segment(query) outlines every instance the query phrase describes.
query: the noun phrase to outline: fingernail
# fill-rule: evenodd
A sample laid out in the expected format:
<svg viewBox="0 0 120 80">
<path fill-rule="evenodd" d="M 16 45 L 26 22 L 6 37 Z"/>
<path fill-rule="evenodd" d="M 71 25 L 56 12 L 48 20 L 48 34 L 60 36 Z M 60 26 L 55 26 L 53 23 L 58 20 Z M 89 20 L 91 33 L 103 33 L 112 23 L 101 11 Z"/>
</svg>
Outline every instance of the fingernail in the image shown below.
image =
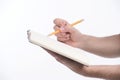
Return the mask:
<svg viewBox="0 0 120 80">
<path fill-rule="evenodd" d="M 64 26 L 63 28 L 62 26 L 60 29 L 61 32 L 64 32 L 65 30 Z"/>
</svg>

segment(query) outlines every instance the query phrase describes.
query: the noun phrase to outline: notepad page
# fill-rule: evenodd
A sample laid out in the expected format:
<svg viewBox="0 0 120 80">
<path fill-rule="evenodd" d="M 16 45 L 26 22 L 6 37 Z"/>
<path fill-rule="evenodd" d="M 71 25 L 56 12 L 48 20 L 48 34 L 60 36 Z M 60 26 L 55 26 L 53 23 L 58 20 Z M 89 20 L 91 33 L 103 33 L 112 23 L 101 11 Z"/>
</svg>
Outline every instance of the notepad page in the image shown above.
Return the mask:
<svg viewBox="0 0 120 80">
<path fill-rule="evenodd" d="M 63 43 L 56 40 L 52 39 L 49 37 L 33 31 L 29 30 L 28 33 L 28 38 L 29 42 L 30 42 L 37 45 L 45 48 L 52 51 L 57 53 L 61 55 L 71 59 L 80 63 L 84 64 L 85 65 L 89 65 L 89 59 L 84 55 L 86 52 L 80 49 L 78 49 Z"/>
</svg>

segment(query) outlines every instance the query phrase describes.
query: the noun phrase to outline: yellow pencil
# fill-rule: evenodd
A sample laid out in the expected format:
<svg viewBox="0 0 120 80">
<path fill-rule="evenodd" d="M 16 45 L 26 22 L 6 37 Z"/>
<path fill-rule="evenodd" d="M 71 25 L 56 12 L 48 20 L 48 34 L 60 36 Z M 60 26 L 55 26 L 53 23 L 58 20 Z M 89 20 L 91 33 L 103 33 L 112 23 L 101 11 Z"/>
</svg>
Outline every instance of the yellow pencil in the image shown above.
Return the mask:
<svg viewBox="0 0 120 80">
<path fill-rule="evenodd" d="M 84 22 L 84 19 L 80 19 L 82 20 L 79 20 L 71 24 L 70 23 L 70 27 L 72 27 L 77 24 L 82 22 L 83 20 Z M 48 36 L 51 36 L 56 34 L 60 32 L 60 30 L 56 30 L 56 31 L 49 34 Z"/>
</svg>

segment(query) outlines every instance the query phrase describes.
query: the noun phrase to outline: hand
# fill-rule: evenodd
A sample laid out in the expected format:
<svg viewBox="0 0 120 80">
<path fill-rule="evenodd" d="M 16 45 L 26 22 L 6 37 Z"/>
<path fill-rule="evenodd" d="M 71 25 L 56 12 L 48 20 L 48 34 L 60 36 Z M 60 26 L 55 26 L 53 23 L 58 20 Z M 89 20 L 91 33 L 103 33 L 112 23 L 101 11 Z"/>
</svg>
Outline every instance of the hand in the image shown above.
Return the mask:
<svg viewBox="0 0 120 80">
<path fill-rule="evenodd" d="M 45 50 L 49 53 L 59 62 L 66 66 L 70 69 L 76 73 L 77 73 L 84 76 L 89 77 L 100 78 L 114 80 L 119 80 L 120 78 L 120 65 L 98 65 L 86 66 L 82 64 L 79 63 L 67 58 L 60 55 L 56 53 L 46 49 Z"/>
<path fill-rule="evenodd" d="M 77 29 L 73 28 L 74 27 L 71 28 L 69 23 L 66 21 L 62 19 L 56 18 L 54 21 L 55 26 L 54 27 L 55 30 L 60 30 L 60 33 L 56 34 L 57 38 L 57 40 L 67 44 L 74 47 L 79 47 L 79 49 L 82 45 L 84 40 L 84 35 L 80 33 Z"/>
<path fill-rule="evenodd" d="M 52 51 L 48 50 L 44 48 L 43 49 L 45 50 L 51 55 L 59 62 L 63 64 L 73 71 L 79 74 L 86 75 L 85 68 L 89 67 L 87 66 L 86 66 L 77 62 L 65 57 L 58 54 Z"/>
</svg>

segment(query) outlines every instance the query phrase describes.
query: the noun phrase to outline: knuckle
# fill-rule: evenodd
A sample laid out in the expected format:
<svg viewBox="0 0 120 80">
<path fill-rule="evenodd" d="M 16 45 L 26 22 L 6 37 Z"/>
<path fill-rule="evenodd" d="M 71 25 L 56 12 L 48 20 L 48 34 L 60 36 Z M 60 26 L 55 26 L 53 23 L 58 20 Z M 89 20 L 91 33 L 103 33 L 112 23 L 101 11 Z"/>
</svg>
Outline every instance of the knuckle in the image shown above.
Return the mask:
<svg viewBox="0 0 120 80">
<path fill-rule="evenodd" d="M 58 18 L 54 19 L 53 23 L 54 22 L 55 24 L 61 19 Z"/>
<path fill-rule="evenodd" d="M 59 28 L 59 27 L 55 25 L 53 28 L 54 30 L 58 30 Z"/>
</svg>

